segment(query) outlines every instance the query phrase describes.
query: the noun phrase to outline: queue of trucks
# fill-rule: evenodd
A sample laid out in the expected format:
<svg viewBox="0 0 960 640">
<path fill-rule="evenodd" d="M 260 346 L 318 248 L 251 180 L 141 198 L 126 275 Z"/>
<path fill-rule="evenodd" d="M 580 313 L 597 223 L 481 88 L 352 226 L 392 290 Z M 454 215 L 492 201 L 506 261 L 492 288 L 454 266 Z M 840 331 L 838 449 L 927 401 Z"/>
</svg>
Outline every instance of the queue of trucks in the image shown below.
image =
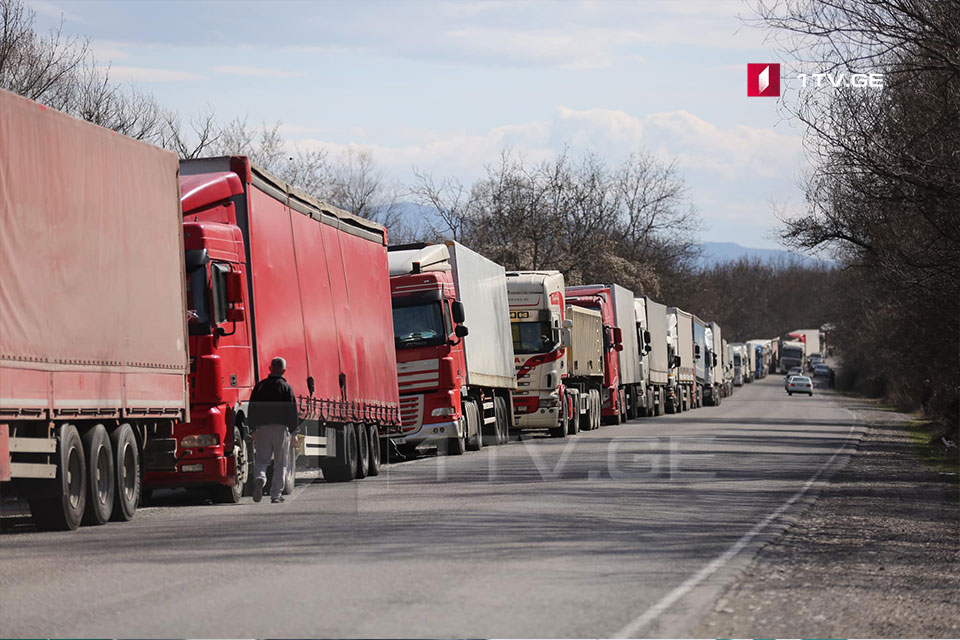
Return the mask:
<svg viewBox="0 0 960 640">
<path fill-rule="evenodd" d="M 720 404 L 741 378 L 756 371 L 755 358 L 723 339 L 721 326 L 613 283 L 569 286 L 559 271 L 510 271 L 457 242 L 389 246 L 385 228 L 311 197 L 239 156 L 188 160 L 0 91 L 0 484 L 0 491 L 26 500 L 38 528 L 63 529 L 130 518 L 156 488 L 189 487 L 209 492 L 215 501 L 236 502 L 251 491 L 255 438 L 247 421 L 249 393 L 277 355 L 287 360 L 286 379 L 297 397 L 299 426 L 288 451 L 283 491 L 292 492 L 297 465 L 318 466 L 327 482 L 345 482 L 379 474 L 381 464 L 431 446 L 451 456 L 503 443 L 522 431 L 539 430 L 559 438 L 636 418 Z"/>
</svg>

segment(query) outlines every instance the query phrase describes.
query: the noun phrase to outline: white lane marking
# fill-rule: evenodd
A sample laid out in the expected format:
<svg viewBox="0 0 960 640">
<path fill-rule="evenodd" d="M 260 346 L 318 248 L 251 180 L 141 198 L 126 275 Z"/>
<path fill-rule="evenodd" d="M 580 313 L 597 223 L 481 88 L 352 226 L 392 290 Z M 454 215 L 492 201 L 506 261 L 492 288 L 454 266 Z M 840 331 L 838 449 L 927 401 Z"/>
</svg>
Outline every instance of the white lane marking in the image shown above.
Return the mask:
<svg viewBox="0 0 960 640">
<path fill-rule="evenodd" d="M 844 407 L 839 407 L 854 416 L 854 421 L 849 430 L 845 441 L 797 492 L 761 521 L 753 527 L 728 549 L 663 597 L 612 637 L 617 638 L 632 638 L 654 621 L 668 609 L 706 579 L 724 566 L 746 547 L 756 536 L 787 509 L 803 497 L 835 459 L 850 444 L 850 438 L 857 424 L 857 418 L 854 412 Z"/>
</svg>

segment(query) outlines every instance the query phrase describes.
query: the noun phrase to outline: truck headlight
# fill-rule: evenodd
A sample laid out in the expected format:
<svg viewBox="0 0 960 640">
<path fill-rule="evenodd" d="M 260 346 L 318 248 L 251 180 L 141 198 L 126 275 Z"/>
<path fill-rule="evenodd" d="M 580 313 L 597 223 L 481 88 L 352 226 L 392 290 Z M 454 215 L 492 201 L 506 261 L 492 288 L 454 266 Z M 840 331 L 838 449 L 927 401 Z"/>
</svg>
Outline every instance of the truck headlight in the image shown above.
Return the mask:
<svg viewBox="0 0 960 640">
<path fill-rule="evenodd" d="M 449 416 L 453 416 L 457 414 L 457 409 L 454 407 L 440 407 L 432 410 L 430 415 L 434 417 Z"/>
<path fill-rule="evenodd" d="M 559 400 L 556 398 L 542 398 L 539 403 L 540 408 L 553 408 L 559 406 Z"/>
<path fill-rule="evenodd" d="M 201 447 L 216 446 L 220 444 L 219 437 L 215 434 L 200 434 L 184 436 L 180 441 L 181 447 Z"/>
</svg>

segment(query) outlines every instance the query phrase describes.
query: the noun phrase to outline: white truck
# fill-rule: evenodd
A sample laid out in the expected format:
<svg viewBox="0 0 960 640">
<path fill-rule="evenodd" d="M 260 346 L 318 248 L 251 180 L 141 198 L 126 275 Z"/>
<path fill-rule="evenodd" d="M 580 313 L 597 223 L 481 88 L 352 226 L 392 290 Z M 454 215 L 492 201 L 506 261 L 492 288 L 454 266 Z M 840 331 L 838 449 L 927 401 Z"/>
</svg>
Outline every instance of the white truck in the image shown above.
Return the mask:
<svg viewBox="0 0 960 640">
<path fill-rule="evenodd" d="M 801 341 L 805 343 L 805 356 L 808 358 L 816 354 L 822 355 L 820 333 L 820 329 L 800 329 L 789 333 L 788 337 L 802 337 Z M 806 366 L 806 359 L 803 365 Z"/>
<path fill-rule="evenodd" d="M 712 406 L 719 406 L 722 400 L 723 392 L 723 386 L 722 335 L 720 326 L 714 321 L 706 324 L 705 332 L 706 336 L 707 352 L 705 362 L 706 373 L 704 391 L 704 404 Z"/>
<path fill-rule="evenodd" d="M 734 370 L 733 351 L 731 346 L 724 338 L 722 341 L 723 367 L 724 398 L 733 395 L 734 379 Z"/>
<path fill-rule="evenodd" d="M 646 416 L 658 416 L 664 414 L 669 378 L 669 372 L 667 322 L 667 307 L 645 296 L 635 298 L 635 308 L 639 349 L 642 371 L 646 387 L 645 412 Z"/>
<path fill-rule="evenodd" d="M 779 346 L 779 369 L 786 374 L 792 367 L 799 367 L 803 368 L 806 360 L 806 347 L 805 343 L 799 340 L 787 340 L 781 342 Z"/>
<path fill-rule="evenodd" d="M 580 385 L 568 385 L 568 364 L 567 351 L 572 347 L 572 339 L 582 337 L 576 329 L 583 329 L 586 341 L 591 342 L 591 327 L 578 327 L 564 304 L 564 276 L 558 271 L 513 271 L 506 274 L 515 367 L 518 381 L 518 389 L 514 395 L 513 427 L 519 430 L 548 430 L 554 438 L 577 434 L 582 424 L 591 429 L 595 418 L 599 421 L 600 386 L 595 391 L 595 406 L 590 390 Z M 598 367 L 598 374 L 602 376 L 602 322 L 598 322 L 594 344 L 599 354 L 590 361 Z M 580 324 L 589 323 L 594 314 L 580 309 L 575 319 L 582 319 Z M 591 345 L 575 345 L 586 349 Z"/>
<path fill-rule="evenodd" d="M 667 307 L 668 327 L 675 350 L 670 374 L 675 382 L 675 386 L 668 385 L 668 395 L 666 407 L 668 413 L 683 411 L 693 408 L 696 394 L 695 386 L 696 382 L 695 371 L 693 326 L 693 315 L 676 307 Z"/>
</svg>

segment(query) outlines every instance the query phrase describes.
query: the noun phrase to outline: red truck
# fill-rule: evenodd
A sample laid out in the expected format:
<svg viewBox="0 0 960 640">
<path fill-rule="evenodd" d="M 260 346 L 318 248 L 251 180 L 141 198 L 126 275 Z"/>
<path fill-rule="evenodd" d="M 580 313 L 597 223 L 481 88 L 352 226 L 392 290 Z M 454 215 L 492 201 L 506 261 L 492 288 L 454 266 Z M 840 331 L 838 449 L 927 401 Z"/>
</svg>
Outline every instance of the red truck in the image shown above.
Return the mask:
<svg viewBox="0 0 960 640">
<path fill-rule="evenodd" d="M 0 90 L 0 493 L 27 499 L 34 522 L 42 529 L 68 529 L 134 517 L 138 502 L 144 453 L 168 440 L 176 422 L 189 419 L 187 393 L 188 360 L 182 225 L 177 188 L 178 161 L 175 155 L 68 116 Z"/>
<path fill-rule="evenodd" d="M 619 424 L 627 418 L 628 401 L 624 386 L 621 382 L 619 353 L 624 350 L 623 342 L 624 332 L 617 324 L 611 287 L 603 285 L 566 286 L 567 303 L 573 305 L 595 310 L 600 312 L 603 325 L 603 381 L 601 391 L 601 418 L 604 424 Z M 629 303 L 633 306 L 633 298 L 631 293 Z M 632 325 L 628 328 L 635 333 L 635 329 Z"/>
<path fill-rule="evenodd" d="M 481 448 L 485 444 L 502 444 L 508 439 L 513 408 L 513 392 L 517 387 L 505 272 L 504 268 L 452 240 L 445 244 L 392 246 L 389 253 L 396 352 L 396 374 L 400 385 L 402 424 L 382 429 L 381 434 L 406 457 L 420 446 L 434 444 L 454 455 Z"/>
<path fill-rule="evenodd" d="M 191 420 L 178 423 L 164 450 L 176 450 L 175 469 L 147 470 L 143 481 L 146 489 L 175 486 L 209 486 L 219 501 L 238 502 L 252 478 L 253 443 L 245 420 L 250 390 L 266 374 L 274 355 L 287 359 L 287 379 L 299 399 L 300 435 L 292 442 L 285 491 L 291 491 L 297 458 L 322 469 L 326 481 L 346 481 L 380 473 L 379 428 L 400 424 L 388 274 L 386 231 L 382 226 L 322 203 L 261 170 L 243 156 L 181 161 L 180 181 L 189 322 Z"/>
</svg>

